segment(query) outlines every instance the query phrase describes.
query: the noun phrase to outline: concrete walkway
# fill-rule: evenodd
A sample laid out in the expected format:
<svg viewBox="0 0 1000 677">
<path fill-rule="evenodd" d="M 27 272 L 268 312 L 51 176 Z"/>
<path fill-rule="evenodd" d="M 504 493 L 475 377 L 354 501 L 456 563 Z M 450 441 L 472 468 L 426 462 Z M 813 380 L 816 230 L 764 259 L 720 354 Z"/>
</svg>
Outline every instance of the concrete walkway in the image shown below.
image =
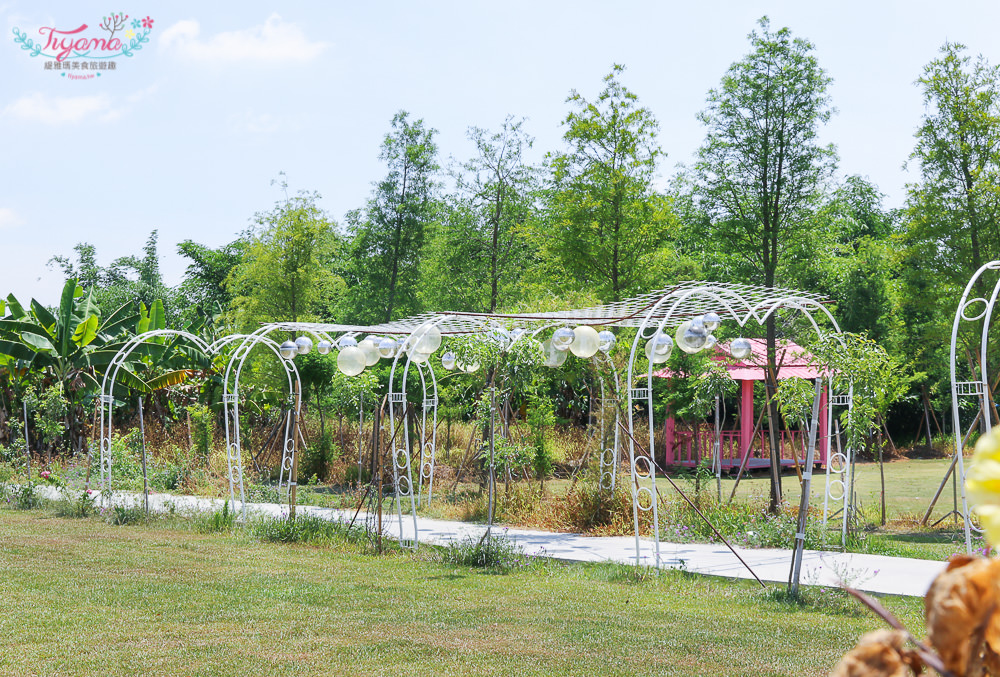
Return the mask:
<svg viewBox="0 0 1000 677">
<path fill-rule="evenodd" d="M 881 594 L 923 596 L 936 575 L 944 569 L 946 562 L 886 556 L 807 550 L 803 556 L 801 583 L 805 585 L 838 586 L 844 583 L 865 591 Z M 589 562 L 612 561 L 633 565 L 635 561 L 635 537 L 594 537 L 568 533 L 556 533 L 514 528 L 494 527 L 494 532 L 503 534 L 523 548 L 526 554 L 568 561 Z M 667 568 L 681 568 L 695 573 L 733 578 L 753 579 L 752 575 L 725 545 L 660 542 L 660 566 Z M 788 585 L 792 551 L 781 549 L 754 549 L 736 548 L 738 553 L 762 581 Z M 440 545 L 471 538 L 479 539 L 486 528 L 481 525 L 417 517 L 418 542 Z M 223 500 L 164 494 L 150 494 L 150 510 L 167 512 L 171 507 L 180 512 L 210 511 L 221 507 Z M 334 520 L 349 521 L 354 514 L 348 511 L 299 505 L 298 511 Z M 272 503 L 247 504 L 248 514 L 281 515 L 288 508 Z M 655 565 L 655 543 L 648 539 L 640 539 L 642 565 Z M 399 538 L 400 526 L 394 514 L 386 514 L 384 525 L 388 537 Z M 115 492 L 114 502 L 134 505 L 141 502 L 141 494 Z M 405 538 L 413 538 L 413 518 L 404 516 L 403 529 Z"/>
</svg>

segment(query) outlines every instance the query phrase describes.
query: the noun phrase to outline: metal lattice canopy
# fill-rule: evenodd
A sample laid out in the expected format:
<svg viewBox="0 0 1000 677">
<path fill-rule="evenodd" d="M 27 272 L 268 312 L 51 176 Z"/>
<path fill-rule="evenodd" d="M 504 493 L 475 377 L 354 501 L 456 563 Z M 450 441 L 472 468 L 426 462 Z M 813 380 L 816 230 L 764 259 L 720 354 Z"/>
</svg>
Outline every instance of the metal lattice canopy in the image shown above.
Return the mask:
<svg viewBox="0 0 1000 677">
<path fill-rule="evenodd" d="M 386 335 L 408 335 L 425 323 L 435 322 L 443 335 L 457 335 L 479 333 L 493 329 L 522 327 L 527 329 L 566 324 L 612 327 L 637 327 L 657 323 L 669 316 L 668 326 L 675 326 L 686 320 L 709 311 L 719 312 L 726 308 L 744 324 L 752 318 L 761 324 L 768 314 L 782 307 L 819 307 L 832 302 L 827 296 L 789 289 L 727 283 L 686 281 L 669 288 L 650 292 L 621 301 L 589 308 L 530 313 L 499 314 L 460 312 L 442 312 L 422 314 L 378 325 L 356 325 L 333 323 L 280 322 L 263 325 L 274 330 L 320 332 L 330 334 L 348 333 Z"/>
</svg>

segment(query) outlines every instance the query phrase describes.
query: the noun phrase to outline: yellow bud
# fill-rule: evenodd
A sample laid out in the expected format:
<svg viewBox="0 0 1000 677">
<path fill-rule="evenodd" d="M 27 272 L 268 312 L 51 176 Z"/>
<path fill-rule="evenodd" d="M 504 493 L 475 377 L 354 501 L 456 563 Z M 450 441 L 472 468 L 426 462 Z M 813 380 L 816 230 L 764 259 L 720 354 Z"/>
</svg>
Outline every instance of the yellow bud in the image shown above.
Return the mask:
<svg viewBox="0 0 1000 677">
<path fill-rule="evenodd" d="M 981 459 L 988 459 L 996 461 L 1000 461 L 1000 428 L 993 428 L 990 433 L 979 438 L 975 447 L 973 458 L 973 463 L 977 462 Z"/>
<path fill-rule="evenodd" d="M 973 510 L 978 517 L 986 539 L 993 547 L 997 547 L 1000 542 L 1000 506 L 994 505 L 982 505 L 977 507 Z"/>
</svg>

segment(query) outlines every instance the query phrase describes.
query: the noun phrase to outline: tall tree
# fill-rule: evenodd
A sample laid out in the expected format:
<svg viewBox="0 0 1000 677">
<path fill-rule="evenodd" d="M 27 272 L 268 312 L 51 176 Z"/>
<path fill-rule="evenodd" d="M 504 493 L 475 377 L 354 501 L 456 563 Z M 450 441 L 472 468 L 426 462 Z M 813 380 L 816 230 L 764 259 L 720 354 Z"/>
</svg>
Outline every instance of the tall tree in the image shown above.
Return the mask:
<svg viewBox="0 0 1000 677">
<path fill-rule="evenodd" d="M 301 192 L 276 204 L 273 210 L 255 215 L 250 231 L 251 237 L 242 260 L 227 279 L 227 291 L 233 296 L 232 309 L 234 324 L 239 327 L 249 327 L 260 321 L 302 321 L 315 320 L 326 314 L 343 283 L 332 271 L 338 244 L 333 224 L 316 204 L 320 196 L 316 193 Z"/>
<path fill-rule="evenodd" d="M 179 288 L 180 293 L 187 298 L 191 306 L 205 317 L 211 317 L 218 313 L 228 310 L 232 301 L 232 296 L 226 285 L 226 281 L 232 271 L 240 265 L 248 247 L 247 239 L 241 237 L 232 242 L 214 249 L 188 239 L 178 243 L 177 250 L 180 255 L 190 260 Z"/>
<path fill-rule="evenodd" d="M 356 210 L 347 215 L 348 230 L 352 238 L 351 255 L 346 264 L 345 276 L 348 282 L 348 292 L 344 300 L 346 319 L 357 322 L 384 322 L 419 311 L 418 293 L 420 253 L 424 243 L 426 229 L 435 217 L 435 176 L 439 168 L 437 162 L 436 130 L 425 127 L 423 120 L 411 121 L 407 112 L 401 111 L 392 118 L 390 132 L 385 136 L 379 157 L 388 166 L 385 178 L 378 182 L 364 210 Z"/>
<path fill-rule="evenodd" d="M 522 129 L 523 121 L 507 117 L 499 131 L 492 133 L 477 127 L 469 128 L 468 137 L 476 146 L 477 155 L 453 170 L 457 192 L 446 200 L 441 220 L 427 244 L 422 265 L 422 296 L 426 305 L 443 309 L 494 312 L 511 301 L 514 285 L 529 264 L 531 248 L 524 229 L 535 217 L 537 170 L 526 162 L 524 155 L 534 141 Z"/>
<path fill-rule="evenodd" d="M 595 288 L 604 300 L 619 300 L 643 286 L 649 263 L 668 236 L 674 218 L 666 200 L 654 192 L 652 185 L 658 159 L 662 154 L 656 140 L 658 124 L 650 110 L 640 105 L 637 96 L 623 85 L 620 79 L 625 68 L 617 63 L 604 79 L 605 87 L 595 101 L 589 101 L 574 90 L 566 100 L 575 107 L 564 120 L 564 139 L 570 150 L 551 156 L 551 181 L 548 219 L 543 226 L 542 237 L 546 253 L 579 285 Z"/>
<path fill-rule="evenodd" d="M 827 88 L 831 80 L 815 59 L 813 43 L 793 36 L 787 27 L 772 33 L 766 16 L 759 21 L 760 32 L 750 32 L 751 52 L 730 67 L 718 88 L 709 91 L 707 107 L 699 116 L 707 128 L 706 140 L 699 151 L 694 175 L 702 207 L 708 215 L 709 234 L 740 279 L 775 287 L 784 249 L 798 229 L 804 228 L 824 182 L 832 172 L 835 162 L 835 149 L 818 144 L 818 128 L 833 115 Z M 773 433 L 779 419 L 773 396 L 776 386 L 776 325 L 773 313 L 766 322 L 770 427 Z M 771 475 L 772 479 L 771 510 L 776 510 L 781 501 L 780 466 L 776 445 L 772 436 Z"/>
<path fill-rule="evenodd" d="M 972 59 L 960 43 L 944 43 L 937 58 L 928 63 L 918 81 L 926 108 L 910 160 L 919 167 L 920 181 L 909 186 L 907 245 L 904 268 L 921 272 L 905 277 L 903 315 L 923 321 L 907 323 L 913 346 L 947 345 L 955 301 L 974 272 L 985 263 L 1000 257 L 1000 68 L 990 65 L 982 56 Z M 930 380 L 946 381 L 946 375 L 935 364 L 941 357 L 934 352 L 922 350 L 925 357 L 916 367 L 927 372 Z M 979 342 L 981 324 L 973 330 L 959 340 L 968 345 Z M 997 349 L 994 341 L 989 347 L 991 362 Z M 977 297 L 988 291 L 980 285 Z"/>
</svg>

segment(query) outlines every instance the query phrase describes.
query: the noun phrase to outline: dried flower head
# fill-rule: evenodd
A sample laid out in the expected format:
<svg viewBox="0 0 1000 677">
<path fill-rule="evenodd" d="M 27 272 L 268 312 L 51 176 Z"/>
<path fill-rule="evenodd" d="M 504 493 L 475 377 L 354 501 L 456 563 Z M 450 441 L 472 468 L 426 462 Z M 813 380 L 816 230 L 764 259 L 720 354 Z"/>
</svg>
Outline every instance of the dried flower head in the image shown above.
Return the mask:
<svg viewBox="0 0 1000 677">
<path fill-rule="evenodd" d="M 853 650 L 846 654 L 831 673 L 831 677 L 911 677 L 922 672 L 922 663 L 914 650 L 905 648 L 908 633 L 898 630 L 878 630 L 862 636 Z"/>
<path fill-rule="evenodd" d="M 950 558 L 948 568 L 936 578 L 925 598 L 925 611 L 928 640 L 943 661 L 946 668 L 956 675 L 980 676 L 1000 674 L 1000 615 L 997 608 L 1000 590 L 1000 560 L 974 558 L 964 555 L 957 555 Z"/>
</svg>

